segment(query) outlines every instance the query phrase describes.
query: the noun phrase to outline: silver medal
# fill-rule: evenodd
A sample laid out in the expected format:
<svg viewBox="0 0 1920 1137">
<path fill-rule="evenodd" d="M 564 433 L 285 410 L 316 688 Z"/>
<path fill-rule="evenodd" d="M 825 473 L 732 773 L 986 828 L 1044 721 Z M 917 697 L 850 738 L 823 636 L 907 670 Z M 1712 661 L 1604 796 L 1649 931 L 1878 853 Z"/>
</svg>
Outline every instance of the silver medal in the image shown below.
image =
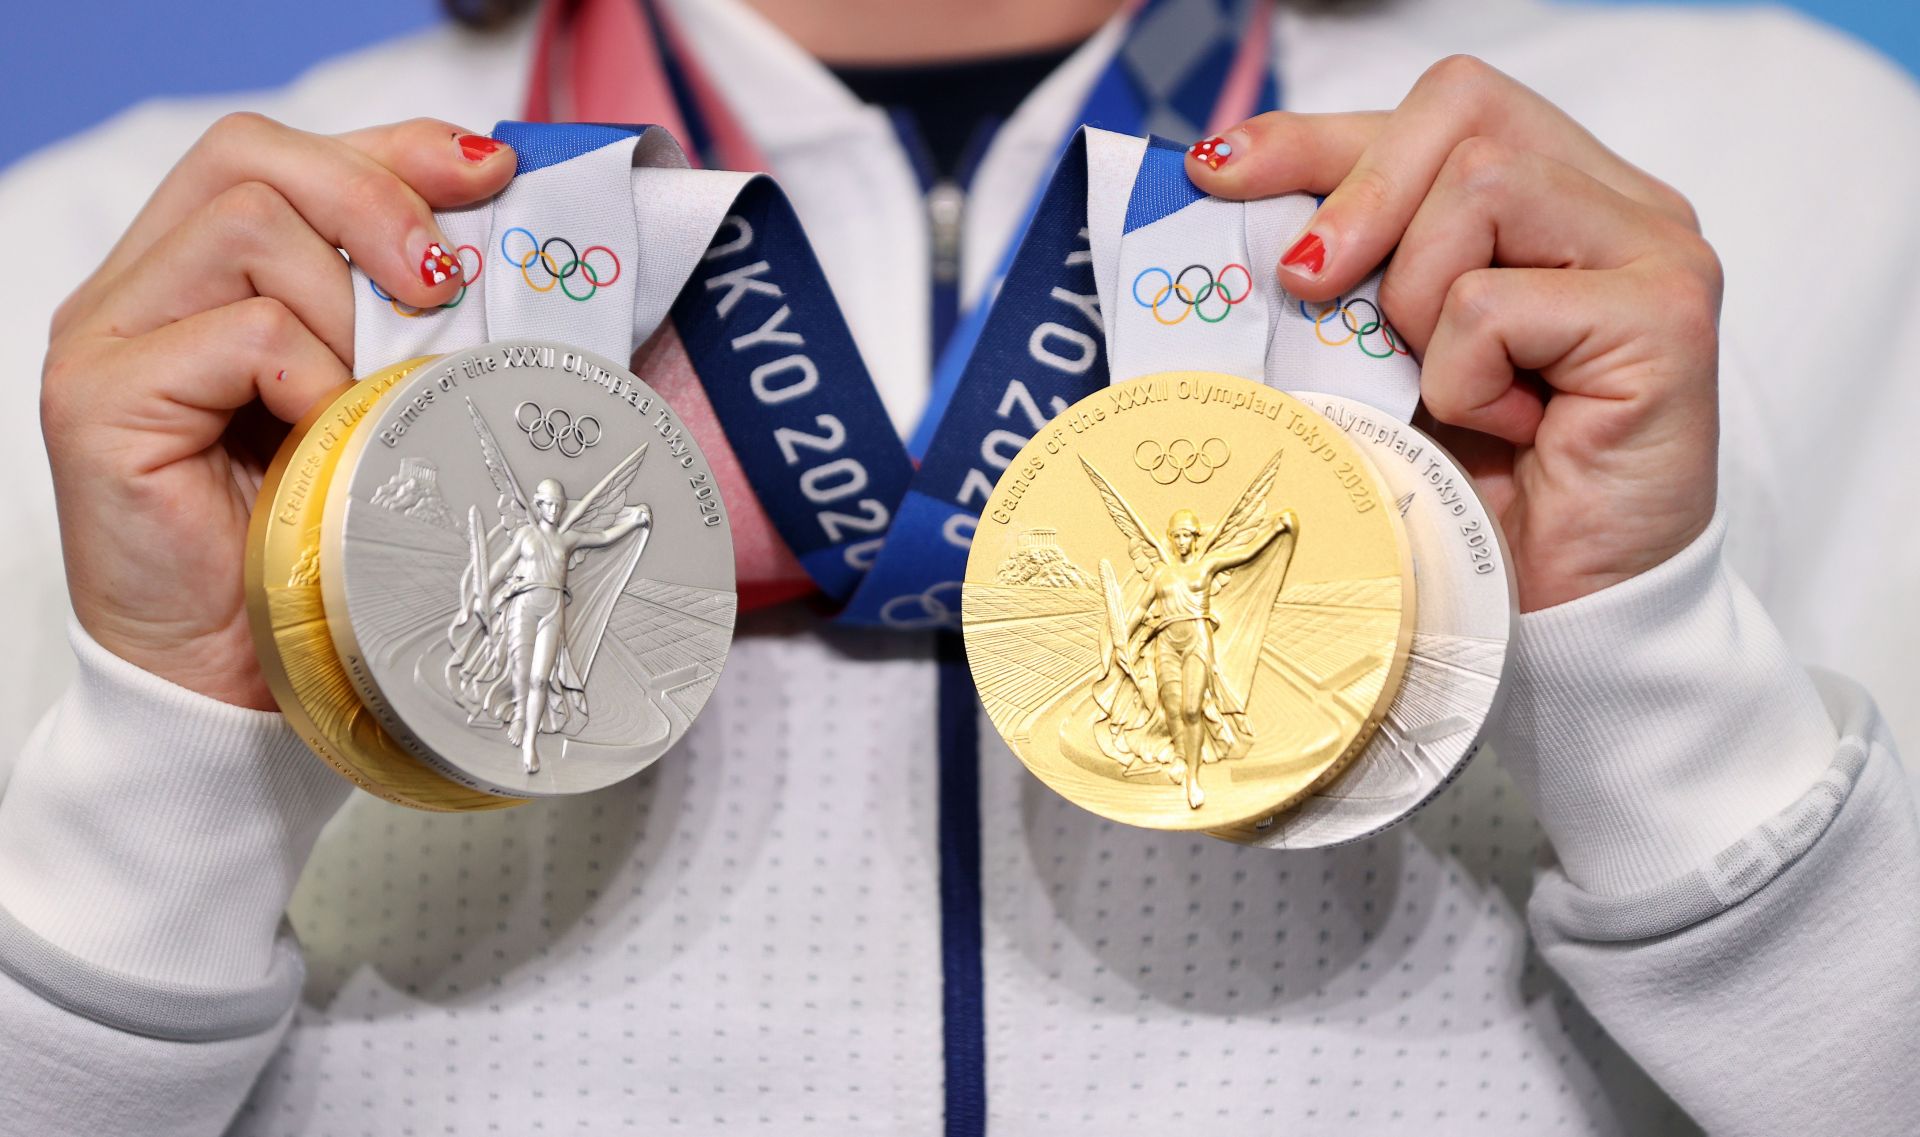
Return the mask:
<svg viewBox="0 0 1920 1137">
<path fill-rule="evenodd" d="M 1364 448 L 1402 515 L 1416 575 L 1415 631 L 1403 679 L 1374 738 L 1341 776 L 1285 813 L 1258 823 L 1215 831 L 1214 836 L 1269 848 L 1317 848 L 1363 838 L 1397 823 L 1428 802 L 1466 765 L 1482 744 L 1484 727 L 1498 709 L 1517 604 L 1507 553 L 1499 529 L 1465 473 L 1435 440 L 1362 402 L 1332 395 L 1298 394 Z"/>
<path fill-rule="evenodd" d="M 329 490 L 322 531 L 321 580 L 329 630 L 358 695 L 402 746 L 458 782 L 490 792 L 526 796 L 581 793 L 619 781 L 648 765 L 683 734 L 714 688 L 731 641 L 736 605 L 732 541 L 717 483 L 697 444 L 658 395 L 623 367 L 592 353 L 545 341 L 507 341 L 456 352 L 421 368 L 380 402 L 350 437 Z"/>
</svg>

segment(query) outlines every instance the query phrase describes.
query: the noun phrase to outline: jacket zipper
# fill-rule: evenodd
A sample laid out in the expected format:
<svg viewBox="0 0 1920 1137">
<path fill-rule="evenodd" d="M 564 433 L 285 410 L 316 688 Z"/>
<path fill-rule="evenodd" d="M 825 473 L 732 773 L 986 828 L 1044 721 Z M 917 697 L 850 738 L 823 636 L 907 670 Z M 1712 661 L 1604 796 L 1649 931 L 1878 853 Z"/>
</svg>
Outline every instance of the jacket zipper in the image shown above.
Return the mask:
<svg viewBox="0 0 1920 1137">
<path fill-rule="evenodd" d="M 977 698 L 958 632 L 943 631 L 935 634 L 937 682 L 937 831 L 941 932 L 944 1137 L 985 1137 L 987 1113 Z M 930 358 L 937 361 L 959 321 L 961 256 L 966 202 L 965 182 L 975 162 L 964 162 L 958 178 L 940 176 L 911 117 L 896 111 L 891 117 L 922 189 L 929 238 Z"/>
<path fill-rule="evenodd" d="M 985 1137 L 987 1118 L 977 699 L 958 633 L 937 634 L 938 834 L 942 920 L 942 994 L 944 1093 L 944 1137 Z M 931 302 L 930 342 L 935 359 L 946 346 L 959 320 L 961 255 L 967 192 L 959 181 L 933 175 L 921 149 L 921 172 L 929 237 Z M 903 130 L 903 141 L 918 144 L 917 134 Z"/>
<path fill-rule="evenodd" d="M 944 178 L 934 182 L 927 190 L 924 197 L 930 240 L 931 299 L 931 341 L 937 350 L 944 347 L 959 318 L 961 253 L 967 193 L 956 181 Z"/>
</svg>

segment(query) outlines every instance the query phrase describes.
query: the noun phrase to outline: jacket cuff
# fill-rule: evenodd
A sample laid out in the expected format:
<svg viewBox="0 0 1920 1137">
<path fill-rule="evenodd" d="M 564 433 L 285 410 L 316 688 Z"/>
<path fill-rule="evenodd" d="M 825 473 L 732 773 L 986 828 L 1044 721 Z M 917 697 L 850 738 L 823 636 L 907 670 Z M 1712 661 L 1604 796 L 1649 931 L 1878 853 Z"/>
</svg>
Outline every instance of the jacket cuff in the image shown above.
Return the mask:
<svg viewBox="0 0 1920 1137">
<path fill-rule="evenodd" d="M 1496 742 L 1504 764 L 1527 796 L 1572 884 L 1598 896 L 1627 896 L 1695 871 L 1808 792 L 1833 761 L 1838 735 L 1809 676 L 1795 661 L 1763 607 L 1722 561 L 1725 518 L 1717 515 L 1702 536 L 1661 566 L 1588 597 L 1519 617 L 1507 714 Z"/>
<path fill-rule="evenodd" d="M 109 653 L 72 621 L 68 633 L 79 664 L 76 680 L 28 738 L 0 804 L 0 905 L 19 926 L 80 961 L 138 980 L 204 987 L 253 986 L 276 967 L 275 931 L 318 833 L 351 788 L 308 750 L 279 715 L 225 704 L 169 683 Z"/>
</svg>

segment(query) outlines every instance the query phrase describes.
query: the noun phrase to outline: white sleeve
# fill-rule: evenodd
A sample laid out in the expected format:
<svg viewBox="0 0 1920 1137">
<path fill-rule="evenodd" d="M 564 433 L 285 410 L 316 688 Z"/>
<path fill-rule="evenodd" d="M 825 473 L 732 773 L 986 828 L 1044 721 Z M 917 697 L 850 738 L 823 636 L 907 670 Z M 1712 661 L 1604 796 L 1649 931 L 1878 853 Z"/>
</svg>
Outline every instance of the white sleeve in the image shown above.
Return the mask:
<svg viewBox="0 0 1920 1137">
<path fill-rule="evenodd" d="M 1570 604 L 1521 617 L 1512 704 L 1499 750 L 1540 817 L 1558 859 L 1540 872 L 1528 914 L 1542 951 L 1602 1023 L 1683 1108 L 1709 1131 L 1750 1135 L 1828 1133 L 1907 1135 L 1920 1131 L 1920 1101 L 1909 1081 L 1920 1057 L 1920 818 L 1889 734 L 1863 689 L 1834 675 L 1811 675 L 1794 662 L 1767 614 L 1721 560 L 1722 520 L 1673 560 L 1637 578 Z"/>
<path fill-rule="evenodd" d="M 0 976 L 0 1128 L 3 1137 L 96 1137 L 139 1134 L 143 1137 L 213 1137 L 226 1131 L 239 1106 L 280 1040 L 291 1012 L 266 1030 L 233 1038 L 189 1042 L 148 1037 L 82 1017 L 44 999 L 4 974 Z"/>
<path fill-rule="evenodd" d="M 52 1135 L 71 1133 L 215 1134 L 223 1130 L 285 1028 L 303 980 L 303 967 L 283 910 L 320 829 L 345 798 L 349 785 L 306 750 L 278 715 L 225 705 L 156 678 L 105 651 L 75 625 L 71 630 L 78 677 L 25 744 L 0 806 L 0 1131 Z"/>
</svg>

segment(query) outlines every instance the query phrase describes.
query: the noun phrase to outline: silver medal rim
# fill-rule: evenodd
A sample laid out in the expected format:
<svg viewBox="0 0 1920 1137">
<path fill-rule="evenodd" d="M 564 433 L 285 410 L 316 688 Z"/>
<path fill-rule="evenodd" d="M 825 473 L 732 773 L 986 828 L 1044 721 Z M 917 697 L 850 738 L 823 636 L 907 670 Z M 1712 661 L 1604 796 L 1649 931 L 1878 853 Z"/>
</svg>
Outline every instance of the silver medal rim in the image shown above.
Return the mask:
<svg viewBox="0 0 1920 1137">
<path fill-rule="evenodd" d="M 1490 727 L 1503 712 L 1511 672 L 1518 607 L 1517 585 L 1504 532 L 1479 490 L 1449 451 L 1430 435 L 1362 401 L 1348 397 L 1314 392 L 1289 392 L 1325 418 L 1329 408 L 1393 422 L 1394 428 L 1421 442 L 1459 484 L 1466 487 L 1473 512 L 1489 529 L 1496 545 L 1496 570 L 1504 585 L 1505 605 L 1500 611 L 1505 632 L 1494 692 L 1472 727 L 1473 736 L 1444 775 L 1423 796 L 1361 832 L 1344 832 L 1336 837 L 1315 837 L 1314 830 L 1325 822 L 1301 823 L 1302 809 L 1316 802 L 1343 814 L 1359 808 L 1332 805 L 1337 800 L 1318 790 L 1264 824 L 1255 823 L 1209 831 L 1212 836 L 1235 843 L 1278 851 L 1296 851 L 1330 848 L 1362 841 L 1389 830 L 1425 808 L 1458 778 L 1485 746 Z M 1456 563 L 1434 546 L 1421 527 L 1405 526 L 1416 574 L 1439 571 L 1435 566 Z M 1378 731 L 1349 766 L 1324 790 L 1330 790 L 1358 774 L 1366 764 L 1385 761 L 1384 754 L 1393 744 L 1383 731 Z M 1375 455 L 1379 442 L 1341 430 L 1372 461 L 1378 480 L 1396 501 L 1407 490 L 1388 473 L 1394 468 Z M 1420 626 L 1427 611 L 1416 592 L 1415 636 L 1450 631 Z M 1410 696 L 1404 679 L 1388 709 Z M 1409 658 L 1409 671 L 1418 663 Z"/>
<path fill-rule="evenodd" d="M 472 769 L 458 758 L 458 747 L 438 748 L 431 744 L 384 691 L 372 666 L 356 667 L 351 661 L 366 658 L 361 650 L 359 629 L 348 593 L 346 561 L 350 558 L 345 534 L 350 502 L 359 484 L 370 442 L 407 401 L 398 396 L 407 383 L 395 387 L 394 397 L 382 404 L 378 417 L 361 423 L 347 439 L 328 490 L 323 516 L 320 558 L 323 600 L 330 634 L 356 694 L 403 749 L 457 784 L 491 794 L 518 798 L 575 796 L 616 784 L 646 769 L 678 744 L 710 701 L 730 651 L 738 614 L 737 601 L 727 625 L 726 646 L 715 666 L 714 684 L 680 730 L 671 728 L 666 741 L 649 758 L 629 764 L 618 776 L 592 786 L 564 789 L 497 780 Z M 682 416 L 657 391 L 625 366 L 598 354 L 560 341 L 506 338 L 439 355 L 417 371 L 418 377 L 429 377 L 466 360 L 498 352 L 503 348 L 551 348 L 557 353 L 570 353 L 623 379 L 672 416 L 699 468 L 712 477 L 721 521 L 719 528 L 728 590 L 737 589 L 731 526 L 713 467 Z M 557 368 L 544 367 L 527 373 L 544 377 L 563 375 Z M 606 424 L 596 421 L 604 435 Z M 635 437 L 652 438 L 637 431 Z"/>
</svg>

